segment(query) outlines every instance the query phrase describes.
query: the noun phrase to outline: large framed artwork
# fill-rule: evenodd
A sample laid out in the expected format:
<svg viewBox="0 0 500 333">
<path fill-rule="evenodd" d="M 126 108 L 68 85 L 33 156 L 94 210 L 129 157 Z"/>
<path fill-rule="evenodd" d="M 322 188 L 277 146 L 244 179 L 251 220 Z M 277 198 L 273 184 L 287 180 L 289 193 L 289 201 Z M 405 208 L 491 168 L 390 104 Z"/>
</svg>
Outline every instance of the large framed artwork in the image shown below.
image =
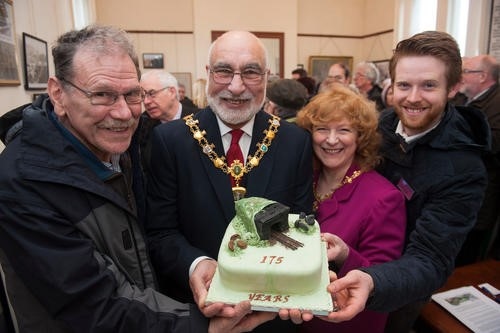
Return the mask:
<svg viewBox="0 0 500 333">
<path fill-rule="evenodd" d="M 329 67 L 335 63 L 342 63 L 346 65 L 350 70 L 352 74 L 352 69 L 353 57 L 347 56 L 309 56 L 309 76 L 313 77 L 317 83 L 321 82 L 325 79 L 328 74 Z"/>
<path fill-rule="evenodd" d="M 494 57 L 500 62 L 500 0 L 492 0 L 491 3 L 490 24 L 489 29 L 488 54 Z"/>
<path fill-rule="evenodd" d="M 24 67 L 25 89 L 29 90 L 46 89 L 49 75 L 47 42 L 23 32 Z"/>
<path fill-rule="evenodd" d="M 13 4 L 12 0 L 0 0 L 0 85 L 11 86 L 20 85 L 19 71 L 18 71 L 16 39 L 13 9 Z"/>
</svg>

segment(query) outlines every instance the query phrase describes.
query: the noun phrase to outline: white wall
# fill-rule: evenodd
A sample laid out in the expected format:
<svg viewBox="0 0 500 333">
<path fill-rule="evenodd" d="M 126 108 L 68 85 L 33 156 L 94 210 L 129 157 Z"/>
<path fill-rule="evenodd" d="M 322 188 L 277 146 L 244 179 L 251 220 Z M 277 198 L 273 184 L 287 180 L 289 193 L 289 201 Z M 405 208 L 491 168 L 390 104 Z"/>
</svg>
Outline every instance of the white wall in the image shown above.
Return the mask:
<svg viewBox="0 0 500 333">
<path fill-rule="evenodd" d="M 141 2 L 140 8 L 131 0 L 96 0 L 98 23 L 118 25 L 127 30 L 140 30 L 146 33 L 134 33 L 133 38 L 139 54 L 146 52 L 164 52 L 165 70 L 172 72 L 191 72 L 193 81 L 197 78 L 206 76 L 205 69 L 208 48 L 211 42 L 211 30 L 222 30 L 241 29 L 255 31 L 280 32 L 285 33 L 284 50 L 284 76 L 288 77 L 299 62 L 307 67 L 310 55 L 352 56 L 356 62 L 363 60 L 380 60 L 389 58 L 394 39 L 392 33 L 362 39 L 358 37 L 390 29 L 394 26 L 394 0 L 272 0 L 242 0 L 238 1 L 220 0 L 189 0 L 180 2 L 176 0 L 151 0 Z M 330 35 L 355 36 L 352 38 L 308 37 L 297 37 L 298 33 Z M 191 35 L 171 32 L 181 32 L 192 31 Z M 153 30 L 171 33 L 152 33 Z M 148 19 L 135 19 L 141 16 Z"/>
<path fill-rule="evenodd" d="M 147 52 L 157 52 L 164 53 L 165 70 L 172 72 L 192 72 L 192 82 L 198 78 L 206 78 L 205 68 L 212 30 L 228 30 L 241 29 L 254 31 L 285 32 L 285 72 L 291 72 L 296 63 L 297 5 L 297 0 L 255 0 L 251 1 L 205 0 L 153 0 L 143 1 L 139 3 L 135 0 L 96 0 L 97 22 L 104 24 L 110 24 L 119 26 L 127 30 L 137 30 L 142 32 L 131 34 L 139 54 Z M 193 32 L 188 34 L 182 32 Z"/>
<path fill-rule="evenodd" d="M 297 44 L 297 0 L 248 0 L 242 1 L 214 0 L 193 0 L 194 18 L 194 30 L 196 50 L 196 63 L 195 72 L 198 77 L 205 77 L 205 66 L 207 63 L 207 55 L 211 40 L 211 30 L 233 30 L 238 29 L 264 32 L 284 32 L 284 51 L 285 55 L 284 64 L 284 70 L 285 74 L 290 73 L 294 69 L 296 64 Z"/>
</svg>

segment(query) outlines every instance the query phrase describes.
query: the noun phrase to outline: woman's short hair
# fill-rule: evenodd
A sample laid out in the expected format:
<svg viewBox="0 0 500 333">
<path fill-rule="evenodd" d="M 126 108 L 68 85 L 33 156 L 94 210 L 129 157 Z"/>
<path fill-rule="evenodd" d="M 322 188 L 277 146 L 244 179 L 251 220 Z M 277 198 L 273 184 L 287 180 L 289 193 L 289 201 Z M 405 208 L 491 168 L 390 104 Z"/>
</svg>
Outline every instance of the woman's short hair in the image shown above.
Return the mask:
<svg viewBox="0 0 500 333">
<path fill-rule="evenodd" d="M 331 90 L 317 95 L 298 113 L 296 123 L 301 127 L 312 133 L 313 126 L 321 124 L 327 124 L 334 121 L 348 120 L 358 134 L 355 156 L 355 161 L 363 171 L 372 169 L 380 162 L 381 158 L 378 151 L 381 141 L 381 135 L 377 132 L 378 122 L 378 113 L 374 103 L 357 94 L 340 84 L 333 84 Z"/>
</svg>

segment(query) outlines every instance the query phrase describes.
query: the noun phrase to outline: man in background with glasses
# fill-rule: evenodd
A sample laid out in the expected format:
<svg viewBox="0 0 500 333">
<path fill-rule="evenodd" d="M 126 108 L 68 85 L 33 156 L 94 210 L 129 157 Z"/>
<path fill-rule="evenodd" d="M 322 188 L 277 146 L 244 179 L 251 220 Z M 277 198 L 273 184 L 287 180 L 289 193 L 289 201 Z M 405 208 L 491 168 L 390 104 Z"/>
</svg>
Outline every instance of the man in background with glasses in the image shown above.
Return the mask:
<svg viewBox="0 0 500 333">
<path fill-rule="evenodd" d="M 144 107 L 147 114 L 151 119 L 159 120 L 162 123 L 168 122 L 177 119 L 179 119 L 190 114 L 195 113 L 199 110 L 194 107 L 189 107 L 180 103 L 179 98 L 179 88 L 177 80 L 172 74 L 161 70 L 152 70 L 142 74 L 140 82 L 142 88 L 144 92 Z"/>
<path fill-rule="evenodd" d="M 207 70 L 208 82 L 207 91 L 209 106 L 191 117 L 157 127 L 153 132 L 152 151 L 155 161 L 151 166 L 151 176 L 148 180 L 148 216 L 146 228 L 151 248 L 151 256 L 163 291 L 183 301 L 194 300 L 206 314 L 204 300 L 217 264 L 215 260 L 226 228 L 235 215 L 234 198 L 242 195 L 264 197 L 291 207 L 291 213 L 312 212 L 312 154 L 310 137 L 305 131 L 292 124 L 273 117 L 262 110 L 269 70 L 266 50 L 261 41 L 253 34 L 243 31 L 230 31 L 218 38 L 209 49 Z M 256 330 L 275 332 L 286 332 L 293 328 L 289 321 L 272 321 L 271 325 L 285 325 L 286 327 L 267 327 L 267 323 Z M 240 157 L 230 162 L 233 150 L 239 150 Z"/>
<path fill-rule="evenodd" d="M 140 87 L 137 57 L 131 43 L 123 31 L 109 27 L 91 26 L 79 31 L 68 32 L 59 38 L 52 50 L 56 74 L 48 80 L 48 95 L 41 96 L 33 105 L 24 109 L 22 129 L 11 140 L 0 156 L 0 266 L 3 286 L 6 290 L 15 329 L 20 332 L 207 332 L 208 320 L 202 316 L 197 307 L 179 303 L 158 292 L 149 259 L 145 240 L 138 222 L 136 205 L 144 198 L 134 197 L 133 187 L 139 179 L 132 177 L 135 162 L 127 152 L 140 115 L 144 95 Z M 219 317 L 210 321 L 210 332 L 245 332 L 273 317 L 266 313 L 248 315 L 251 305 L 247 302 L 225 308 L 226 319 Z M 214 305 L 204 313 L 220 312 L 221 305 Z"/>
<path fill-rule="evenodd" d="M 144 98 L 143 102 L 145 111 L 141 116 L 138 128 L 135 135 L 139 145 L 143 170 L 147 174 L 151 157 L 151 135 L 153 128 L 160 124 L 184 117 L 197 112 L 198 108 L 184 105 L 179 102 L 179 88 L 177 79 L 172 74 L 162 70 L 152 70 L 142 74 L 140 84 L 144 93 Z"/>
<path fill-rule="evenodd" d="M 385 108 L 381 96 L 382 90 L 378 84 L 380 74 L 378 69 L 373 62 L 369 62 L 363 61 L 356 65 L 353 77 L 353 82 L 355 86 L 363 96 L 372 101 L 375 102 L 377 110 L 381 111 Z"/>
<path fill-rule="evenodd" d="M 359 93 L 358 89 L 355 85 L 350 83 L 351 75 L 350 71 L 347 65 L 343 63 L 335 63 L 330 66 L 327 77 L 322 81 L 319 87 L 319 92 L 329 91 L 335 83 L 339 83 L 347 87 L 357 93 Z"/>
<path fill-rule="evenodd" d="M 498 234 L 498 226 L 495 227 L 500 217 L 500 90 L 499 83 L 500 67 L 496 59 L 489 55 L 480 55 L 464 59 L 462 67 L 462 78 L 460 90 L 468 98 L 466 105 L 481 110 L 489 123 L 492 139 L 492 148 L 491 153 L 485 155 L 483 159 L 488 175 L 488 182 L 483 203 L 479 212 L 476 225 L 469 234 L 457 258 L 457 265 L 469 264 L 485 258 L 490 254 L 490 248 Z M 496 247 L 492 248 L 492 254 L 498 258 L 500 257 L 500 251 L 497 240 Z"/>
</svg>

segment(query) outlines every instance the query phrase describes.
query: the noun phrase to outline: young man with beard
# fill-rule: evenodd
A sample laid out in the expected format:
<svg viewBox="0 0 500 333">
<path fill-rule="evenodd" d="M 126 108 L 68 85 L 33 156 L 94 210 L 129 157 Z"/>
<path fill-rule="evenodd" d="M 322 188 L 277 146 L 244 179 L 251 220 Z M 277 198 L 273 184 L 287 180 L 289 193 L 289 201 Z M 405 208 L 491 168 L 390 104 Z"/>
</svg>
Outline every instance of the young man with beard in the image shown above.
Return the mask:
<svg viewBox="0 0 500 333">
<path fill-rule="evenodd" d="M 254 35 L 245 31 L 230 31 L 218 38 L 210 47 L 207 67 L 209 107 L 190 117 L 175 121 L 155 128 L 152 140 L 152 155 L 155 159 L 148 182 L 148 216 L 146 228 L 151 248 L 151 255 L 163 292 L 184 301 L 194 299 L 203 311 L 208 286 L 217 266 L 216 260 L 222 238 L 229 223 L 235 215 L 234 196 L 257 196 L 274 200 L 290 207 L 292 213 L 312 212 L 312 154 L 310 137 L 303 129 L 265 113 L 262 109 L 266 93 L 266 86 L 269 70 L 266 50 L 261 41 Z M 238 161 L 233 165 L 229 160 L 230 146 L 242 149 Z M 270 332 L 286 332 L 289 328 L 273 327 Z M 239 174 L 234 166 L 240 166 L 243 171 Z M 292 324 L 286 321 L 271 324 Z M 238 143 L 233 137 L 241 136 Z"/>
<path fill-rule="evenodd" d="M 391 78 L 394 83 L 394 110 L 388 110 L 381 114 L 379 127 L 384 139 L 381 151 L 384 157 L 384 163 L 379 171 L 398 187 L 407 198 L 407 238 L 403 256 L 397 260 L 349 272 L 346 276 L 333 282 L 329 287 L 329 291 L 336 294 L 341 310 L 330 314 L 327 319 L 337 322 L 349 320 L 365 308 L 377 311 L 391 311 L 404 307 L 392 314 L 386 332 L 408 332 L 419 313 L 421 307 L 433 292 L 444 284 L 454 268 L 454 260 L 475 220 L 482 200 L 486 183 L 486 173 L 480 155 L 490 147 L 489 129 L 483 115 L 476 109 L 454 107 L 446 102 L 456 93 L 461 77 L 461 59 L 458 45 L 450 35 L 442 32 L 428 31 L 399 42 L 390 63 Z"/>
</svg>

